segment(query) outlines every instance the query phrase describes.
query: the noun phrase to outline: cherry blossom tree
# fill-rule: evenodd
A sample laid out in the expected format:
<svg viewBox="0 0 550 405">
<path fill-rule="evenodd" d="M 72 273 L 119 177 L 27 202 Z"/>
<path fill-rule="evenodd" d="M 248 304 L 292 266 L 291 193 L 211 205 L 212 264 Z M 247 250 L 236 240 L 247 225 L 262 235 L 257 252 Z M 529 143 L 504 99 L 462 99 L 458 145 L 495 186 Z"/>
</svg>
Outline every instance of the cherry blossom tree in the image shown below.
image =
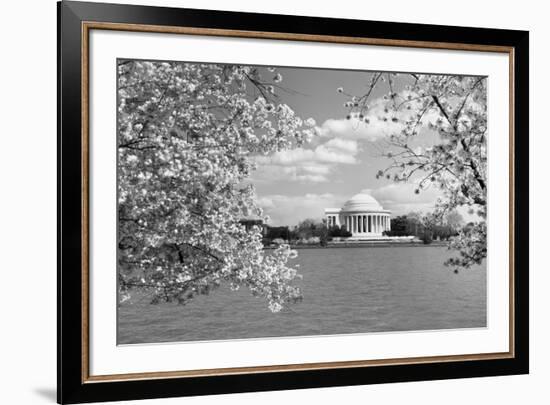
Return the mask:
<svg viewBox="0 0 550 405">
<path fill-rule="evenodd" d="M 431 221 L 442 221 L 447 213 L 463 206 L 479 219 L 464 229 L 449 244 L 459 255 L 448 260 L 446 264 L 457 268 L 467 268 L 482 261 L 486 256 L 486 220 L 487 210 L 486 203 L 487 187 L 486 172 L 487 150 L 486 146 L 487 132 L 487 81 L 485 77 L 449 75 L 399 74 L 378 72 L 371 75 L 366 91 L 359 95 L 353 95 L 340 88 L 336 90 L 348 98 L 345 104 L 349 109 L 348 119 L 355 120 L 362 125 L 381 125 L 387 133 L 384 155 L 392 162 L 376 174 L 378 178 L 384 177 L 399 182 L 413 182 L 417 184 L 416 194 L 430 187 L 438 187 L 442 192 L 442 196 L 437 202 L 435 212 L 431 213 Z M 426 147 L 419 140 L 422 136 L 435 134 L 435 141 Z M 376 88 L 382 88 L 385 95 L 374 100 L 372 94 Z"/>
<path fill-rule="evenodd" d="M 265 298 L 271 311 L 279 311 L 285 304 L 301 299 L 300 291 L 294 283 L 298 271 L 288 263 L 297 253 L 284 244 L 271 253 L 264 253 L 260 226 L 245 227 L 240 220 L 252 217 L 263 218 L 263 213 L 256 203 L 254 187 L 246 181 L 254 167 L 251 156 L 268 154 L 302 145 L 313 133 L 314 122 L 298 118 L 290 107 L 278 101 L 276 94 L 282 78 L 276 70 L 234 65 L 136 61 L 126 60 L 118 63 L 118 208 L 119 230 L 118 249 L 120 302 L 131 299 L 134 292 L 147 293 L 153 302 L 172 302 L 185 303 L 198 294 L 205 294 L 225 282 L 235 289 L 244 286 L 254 294 Z"/>
</svg>

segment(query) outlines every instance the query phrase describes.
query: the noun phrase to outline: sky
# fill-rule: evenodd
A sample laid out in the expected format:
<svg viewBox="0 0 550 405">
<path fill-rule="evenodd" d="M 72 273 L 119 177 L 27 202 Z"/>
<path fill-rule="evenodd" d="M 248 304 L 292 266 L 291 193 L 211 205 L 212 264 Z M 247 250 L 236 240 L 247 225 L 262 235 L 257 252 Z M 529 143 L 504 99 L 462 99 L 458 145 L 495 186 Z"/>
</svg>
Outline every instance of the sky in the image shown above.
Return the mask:
<svg viewBox="0 0 550 405">
<path fill-rule="evenodd" d="M 384 208 L 392 211 L 392 216 L 406 214 L 412 211 L 432 211 L 439 193 L 432 188 L 423 191 L 419 194 L 414 193 L 415 185 L 411 183 L 396 183 L 390 180 L 376 178 L 376 173 L 390 164 L 389 159 L 381 155 L 385 147 L 384 141 L 389 129 L 387 123 L 366 124 L 354 119 L 347 120 L 348 108 L 343 105 L 348 99 L 336 91 L 341 86 L 347 94 L 361 95 L 368 89 L 372 72 L 301 68 L 277 68 L 278 72 L 284 77 L 281 86 L 292 91 L 278 90 L 279 102 L 287 104 L 302 118 L 313 118 L 316 123 L 317 136 L 309 143 L 300 148 L 279 152 L 257 159 L 258 167 L 251 179 L 256 188 L 258 202 L 270 219 L 269 224 L 273 226 L 294 225 L 307 218 L 322 219 L 326 208 L 339 208 L 355 194 L 365 191 L 372 195 Z M 386 83 L 379 84 L 370 97 L 373 105 L 389 90 Z M 436 135 L 424 131 L 417 142 L 423 146 L 433 144 Z M 394 91 L 401 91 L 407 83 L 407 75 L 400 75 L 394 85 Z"/>
</svg>

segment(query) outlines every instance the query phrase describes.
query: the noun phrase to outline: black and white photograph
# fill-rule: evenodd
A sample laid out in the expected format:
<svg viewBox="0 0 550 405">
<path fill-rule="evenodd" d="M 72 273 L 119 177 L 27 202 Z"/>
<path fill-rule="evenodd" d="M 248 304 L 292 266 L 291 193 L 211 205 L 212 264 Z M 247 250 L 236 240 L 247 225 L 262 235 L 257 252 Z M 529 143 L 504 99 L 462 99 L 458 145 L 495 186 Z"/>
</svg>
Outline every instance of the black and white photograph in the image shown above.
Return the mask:
<svg viewBox="0 0 550 405">
<path fill-rule="evenodd" d="M 189 61 L 120 59 L 116 60 L 117 90 L 117 297 L 117 344 L 132 344 L 449 330 L 487 327 L 487 77 L 448 72 L 361 71 L 284 66 L 259 66 Z"/>
<path fill-rule="evenodd" d="M 434 0 L 379 2 L 317 2 L 232 0 L 32 0 L 4 5 L 2 83 L 3 97 L 2 216 L 2 385 L 0 405 L 69 403 L 246 405 L 318 404 L 537 405 L 547 397 L 550 355 L 548 244 L 548 119 L 550 23 L 542 1 L 528 6 L 464 0 L 447 8 Z"/>
</svg>

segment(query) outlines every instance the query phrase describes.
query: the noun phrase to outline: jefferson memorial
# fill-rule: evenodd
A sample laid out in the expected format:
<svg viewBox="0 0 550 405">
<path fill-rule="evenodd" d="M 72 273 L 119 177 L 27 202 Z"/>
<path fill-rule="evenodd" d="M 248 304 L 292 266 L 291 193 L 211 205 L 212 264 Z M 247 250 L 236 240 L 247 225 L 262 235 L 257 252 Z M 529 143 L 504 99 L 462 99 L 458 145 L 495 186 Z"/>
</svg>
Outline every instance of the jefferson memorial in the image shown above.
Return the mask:
<svg viewBox="0 0 550 405">
<path fill-rule="evenodd" d="M 365 190 L 354 196 L 344 204 L 342 208 L 325 208 L 325 215 L 328 227 L 335 226 L 345 226 L 348 231 L 352 233 L 352 238 L 359 238 L 364 239 L 382 237 L 383 232 L 390 229 L 390 211 L 385 209 L 370 195 Z"/>
</svg>

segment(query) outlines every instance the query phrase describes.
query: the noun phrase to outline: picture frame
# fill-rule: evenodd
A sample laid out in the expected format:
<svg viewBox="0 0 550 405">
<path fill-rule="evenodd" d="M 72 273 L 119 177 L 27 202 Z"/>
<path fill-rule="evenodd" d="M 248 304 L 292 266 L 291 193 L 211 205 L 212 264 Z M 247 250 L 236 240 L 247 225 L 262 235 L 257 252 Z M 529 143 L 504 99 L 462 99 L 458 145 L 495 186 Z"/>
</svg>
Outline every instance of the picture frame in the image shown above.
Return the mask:
<svg viewBox="0 0 550 405">
<path fill-rule="evenodd" d="M 519 374 L 529 373 L 529 170 L 528 166 L 529 100 L 529 34 L 525 31 L 475 28 L 279 15 L 62 1 L 57 4 L 58 30 L 58 302 L 58 403 L 75 403 L 278 390 Z M 95 173 L 90 167 L 90 150 L 94 140 L 90 135 L 90 36 L 92 31 L 153 34 L 171 36 L 194 36 L 319 44 L 364 46 L 439 51 L 478 52 L 507 55 L 508 59 L 508 134 L 498 141 L 509 145 L 509 155 L 499 157 L 506 160 L 509 166 L 508 197 L 509 216 L 508 235 L 509 251 L 497 254 L 509 265 L 507 277 L 508 323 L 506 338 L 509 346 L 507 351 L 366 359 L 356 358 L 349 360 L 266 364 L 257 366 L 210 367 L 186 369 L 185 365 L 171 370 L 102 374 L 90 374 L 91 332 L 91 312 L 96 311 L 90 300 L 90 289 L 98 287 L 90 277 L 90 262 L 96 260 L 91 242 L 90 196 L 95 190 L 89 185 Z"/>
</svg>

